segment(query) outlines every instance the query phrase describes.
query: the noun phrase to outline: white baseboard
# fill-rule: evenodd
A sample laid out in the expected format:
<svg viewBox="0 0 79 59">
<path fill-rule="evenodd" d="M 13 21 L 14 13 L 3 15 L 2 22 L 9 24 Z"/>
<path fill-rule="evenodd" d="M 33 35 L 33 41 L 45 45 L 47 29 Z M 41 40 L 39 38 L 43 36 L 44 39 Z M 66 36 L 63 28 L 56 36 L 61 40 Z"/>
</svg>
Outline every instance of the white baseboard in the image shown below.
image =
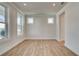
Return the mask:
<svg viewBox="0 0 79 59">
<path fill-rule="evenodd" d="M 6 49 L 0 52 L 0 56 L 1 55 L 5 53 L 14 47 L 20 43 L 24 41 L 25 40 L 18 40 L 18 41 L 8 47 L 8 49 L 6 46 Z"/>
<path fill-rule="evenodd" d="M 65 40 L 61 40 L 55 39 L 58 41 L 63 41 Z"/>
<path fill-rule="evenodd" d="M 46 40 L 47 38 L 47 40 L 50 39 L 48 40 L 53 39 L 51 40 L 56 39 L 58 38 L 54 37 L 43 37 L 39 36 L 41 37 L 34 36 L 36 37 L 32 36 L 34 37 L 26 37 L 26 41 L 28 39 L 33 39 L 31 40 L 35 39 L 33 40 L 37 39 L 35 40 L 44 39 Z"/>
<path fill-rule="evenodd" d="M 65 43 L 65 47 L 66 47 L 72 51 L 74 53 L 79 56 L 79 52 L 76 51 L 67 45 Z"/>
</svg>

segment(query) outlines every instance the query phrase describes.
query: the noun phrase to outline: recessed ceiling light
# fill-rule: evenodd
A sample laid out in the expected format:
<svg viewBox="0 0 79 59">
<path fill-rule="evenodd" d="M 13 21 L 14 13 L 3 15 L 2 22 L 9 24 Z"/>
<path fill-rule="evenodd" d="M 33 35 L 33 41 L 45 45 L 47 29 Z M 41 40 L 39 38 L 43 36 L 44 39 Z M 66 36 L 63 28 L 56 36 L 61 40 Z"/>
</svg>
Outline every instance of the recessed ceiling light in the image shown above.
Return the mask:
<svg viewBox="0 0 79 59">
<path fill-rule="evenodd" d="M 27 6 L 26 2 L 25 4 L 24 2 L 24 6 Z"/>
<path fill-rule="evenodd" d="M 54 4 L 53 2 L 53 6 L 56 6 L 55 2 Z"/>
</svg>

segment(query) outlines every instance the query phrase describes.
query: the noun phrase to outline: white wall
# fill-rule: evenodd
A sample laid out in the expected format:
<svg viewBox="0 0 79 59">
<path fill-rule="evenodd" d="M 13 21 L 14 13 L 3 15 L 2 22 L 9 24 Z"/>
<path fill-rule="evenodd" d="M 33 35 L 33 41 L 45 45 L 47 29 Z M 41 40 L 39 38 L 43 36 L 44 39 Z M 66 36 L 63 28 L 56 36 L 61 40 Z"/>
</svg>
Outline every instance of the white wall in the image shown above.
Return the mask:
<svg viewBox="0 0 79 59">
<path fill-rule="evenodd" d="M 79 12 L 79 3 L 71 3 L 66 6 L 65 7 L 57 13 L 57 29 L 59 29 L 59 26 L 58 25 L 59 23 L 58 22 L 59 22 L 59 19 L 58 19 L 59 17 L 58 16 L 59 14 L 61 14 L 62 12 L 65 11 L 65 45 L 67 47 L 79 55 L 79 20 L 78 20 L 79 19 L 79 13 L 78 13 Z M 24 40 L 25 37 L 24 37 L 24 35 L 21 36 L 19 37 L 17 37 L 16 32 L 17 30 L 16 29 L 17 27 L 16 27 L 16 22 L 17 20 L 16 20 L 17 18 L 16 18 L 16 12 L 17 12 L 17 9 L 13 7 L 15 7 L 9 4 L 5 4 L 9 9 L 10 12 L 9 12 L 10 18 L 9 18 L 9 24 L 11 24 L 9 25 L 9 37 L 7 39 L 2 39 L 2 40 L 0 40 L 0 54 L 1 54 L 5 52 L 20 42 L 22 42 Z M 48 24 L 46 24 L 46 21 L 45 21 L 46 19 L 45 18 L 41 20 L 39 20 L 39 22 L 38 21 L 35 21 L 35 22 L 38 22 L 38 24 L 36 23 L 38 25 L 28 25 L 27 24 L 25 25 L 26 27 L 25 27 L 27 31 L 28 31 L 28 29 L 30 29 L 30 28 L 34 30 L 29 30 L 32 31 L 33 34 L 35 34 L 35 36 L 38 36 L 42 34 L 44 39 L 44 35 L 45 35 L 45 39 L 47 36 L 48 38 L 56 38 L 56 34 L 58 35 L 58 40 L 59 40 L 59 34 L 57 34 L 57 33 L 59 33 L 59 30 L 57 31 L 57 33 L 56 33 L 56 24 L 52 25 L 49 26 Z M 28 36 L 26 38 L 29 37 L 29 35 L 27 35 L 28 32 L 26 33 L 25 31 L 25 35 Z M 39 22 L 43 23 L 41 25 L 39 25 Z M 38 17 L 38 20 L 42 16 Z M 42 29 L 38 28 L 41 27 Z M 50 34 L 49 36 L 48 33 Z M 43 22 L 41 22 L 43 20 Z M 44 25 L 45 27 L 43 27 Z M 36 28 L 37 30 L 35 30 Z M 50 31 L 52 31 L 52 33 Z M 37 33 L 38 35 L 36 35 Z M 27 26 L 29 26 L 27 27 Z M 27 28 L 29 28 L 27 29 Z M 49 29 L 49 28 L 51 28 Z M 45 31 L 47 31 L 45 32 Z M 36 32 L 34 33 L 34 32 Z M 42 33 L 42 32 L 44 32 Z M 51 36 L 51 35 L 53 35 Z M 42 17 L 43 18 L 43 17 Z M 37 19 L 37 18 L 36 18 Z M 44 23 L 45 22 L 45 23 Z M 35 27 L 34 27 L 35 26 Z M 41 27 L 42 26 L 42 27 Z M 45 29 L 44 29 L 45 28 Z M 44 30 L 45 30 L 45 31 Z M 39 32 L 40 31 L 40 32 Z M 30 37 L 31 37 L 31 36 Z M 33 38 L 33 37 L 32 37 Z M 38 38 L 38 37 L 37 38 Z"/>
<path fill-rule="evenodd" d="M 26 38 L 29 39 L 56 39 L 56 16 L 54 15 L 51 16 L 43 14 L 39 14 L 35 15 L 31 15 L 32 18 L 33 16 L 34 20 L 34 24 L 29 24 L 31 25 L 27 24 L 27 19 L 29 16 L 26 16 Z M 54 24 L 48 24 L 48 17 L 54 17 Z"/>
<path fill-rule="evenodd" d="M 75 3 L 70 3 L 67 5 L 61 10 L 57 13 L 57 21 L 59 21 L 59 20 L 58 17 L 59 19 L 59 14 L 61 14 L 64 10 L 65 12 L 65 46 L 67 47 L 74 52 L 79 55 L 79 3 L 77 2 L 73 2 Z M 59 41 L 59 36 L 58 39 Z M 58 31 L 59 31 L 59 30 L 58 29 Z M 59 35 L 59 34 L 58 33 L 58 35 Z"/>
<path fill-rule="evenodd" d="M 20 11 L 17 9 L 12 5 L 8 3 L 0 3 L 1 4 L 2 4 L 8 8 L 9 10 L 9 19 L 8 17 L 9 23 L 9 31 L 8 31 L 9 33 L 9 37 L 4 39 L 0 39 L 0 54 L 1 54 L 5 52 L 13 47 L 24 40 L 24 34 L 18 37 L 17 34 L 16 30 L 17 32 L 17 26 L 16 28 L 17 24 L 16 22 L 17 20 L 17 11 Z M 7 13 L 7 15 L 8 15 L 8 14 Z"/>
</svg>

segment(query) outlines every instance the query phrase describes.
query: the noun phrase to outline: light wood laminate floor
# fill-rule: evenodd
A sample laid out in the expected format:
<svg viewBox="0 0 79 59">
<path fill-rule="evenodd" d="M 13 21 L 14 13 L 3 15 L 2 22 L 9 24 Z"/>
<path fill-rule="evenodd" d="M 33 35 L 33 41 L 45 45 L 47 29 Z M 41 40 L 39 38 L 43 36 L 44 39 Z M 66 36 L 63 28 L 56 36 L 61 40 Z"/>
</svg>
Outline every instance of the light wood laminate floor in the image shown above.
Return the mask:
<svg viewBox="0 0 79 59">
<path fill-rule="evenodd" d="M 62 45 L 58 42 L 55 40 L 26 40 L 24 41 L 12 49 L 2 55 L 5 56 L 76 56 L 76 54 L 75 54 L 68 49 L 69 48 L 64 47 L 64 45 Z"/>
</svg>

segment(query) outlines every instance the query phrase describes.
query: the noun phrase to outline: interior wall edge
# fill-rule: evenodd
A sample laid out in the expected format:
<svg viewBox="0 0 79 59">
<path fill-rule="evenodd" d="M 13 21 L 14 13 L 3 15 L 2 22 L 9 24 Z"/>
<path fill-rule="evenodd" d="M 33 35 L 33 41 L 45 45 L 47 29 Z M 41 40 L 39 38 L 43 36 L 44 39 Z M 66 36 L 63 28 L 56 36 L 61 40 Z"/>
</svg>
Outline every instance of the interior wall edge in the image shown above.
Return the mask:
<svg viewBox="0 0 79 59">
<path fill-rule="evenodd" d="M 24 13 L 16 6 L 14 5 L 16 4 L 11 3 L 7 3 L 10 4 L 12 6 L 18 11 L 22 14 L 24 15 Z"/>
<path fill-rule="evenodd" d="M 65 10 L 71 3 L 69 2 L 68 4 L 64 6 L 61 10 L 57 12 L 56 17 L 57 22 L 56 20 L 56 27 L 57 25 L 56 30 L 57 28 L 56 32 L 57 36 L 57 40 L 60 41 L 60 39 L 59 34 L 60 36 L 59 31 L 60 31 L 59 28 L 60 30 L 59 25 L 59 15 L 63 13 Z"/>
<path fill-rule="evenodd" d="M 1 55 L 5 53 L 11 49 L 13 48 L 20 43 L 24 41 L 24 39 L 20 39 L 22 40 L 17 40 L 19 41 L 15 42 L 4 50 L 0 52 L 0 56 Z"/>
<path fill-rule="evenodd" d="M 65 46 L 66 47 L 74 53 L 79 56 L 79 52 L 76 51 L 68 45 L 66 43 Z"/>
</svg>

